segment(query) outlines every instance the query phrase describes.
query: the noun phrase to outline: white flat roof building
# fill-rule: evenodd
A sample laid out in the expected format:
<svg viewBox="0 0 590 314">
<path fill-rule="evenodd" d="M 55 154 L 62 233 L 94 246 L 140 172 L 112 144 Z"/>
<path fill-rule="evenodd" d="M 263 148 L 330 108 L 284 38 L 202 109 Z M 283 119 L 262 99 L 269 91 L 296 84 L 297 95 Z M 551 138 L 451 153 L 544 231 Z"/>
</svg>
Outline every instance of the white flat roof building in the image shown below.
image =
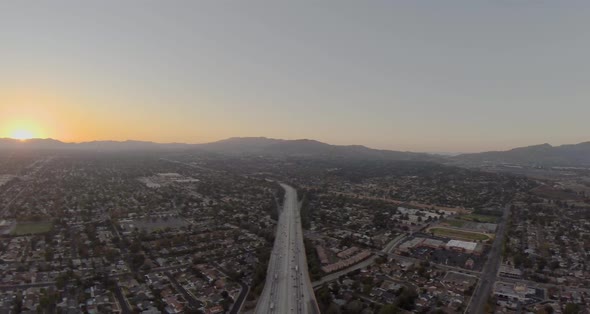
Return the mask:
<svg viewBox="0 0 590 314">
<path fill-rule="evenodd" d="M 446 244 L 447 248 L 458 248 L 467 251 L 471 252 L 475 250 L 477 243 L 473 242 L 464 241 L 458 240 L 451 240 Z"/>
</svg>

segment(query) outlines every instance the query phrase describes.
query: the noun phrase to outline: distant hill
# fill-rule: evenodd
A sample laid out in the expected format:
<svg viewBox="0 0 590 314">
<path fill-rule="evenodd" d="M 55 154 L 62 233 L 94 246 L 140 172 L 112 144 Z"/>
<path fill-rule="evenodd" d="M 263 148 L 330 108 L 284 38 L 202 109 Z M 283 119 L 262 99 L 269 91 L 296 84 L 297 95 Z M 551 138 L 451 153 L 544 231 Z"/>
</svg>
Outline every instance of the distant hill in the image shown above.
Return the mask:
<svg viewBox="0 0 590 314">
<path fill-rule="evenodd" d="M 473 164 L 496 163 L 494 164 L 502 163 L 526 165 L 563 166 L 590 166 L 590 141 L 577 144 L 572 144 L 557 146 L 553 146 L 549 144 L 545 144 L 516 148 L 506 151 L 497 151 L 457 155 L 451 159 L 456 162 Z"/>
<path fill-rule="evenodd" d="M 99 141 L 76 143 L 67 143 L 52 139 L 33 139 L 22 141 L 4 138 L 0 140 L 0 150 L 63 150 L 104 151 L 161 151 L 190 150 L 226 154 L 275 156 L 279 157 L 290 156 L 317 158 L 377 159 L 386 160 L 402 160 L 441 161 L 442 157 L 423 153 L 419 153 L 372 149 L 364 146 L 356 145 L 332 145 L 309 139 L 291 140 L 276 139 L 261 137 L 236 137 L 214 142 L 202 144 L 189 144 L 177 143 L 163 144 L 151 142 L 135 141 Z"/>
<path fill-rule="evenodd" d="M 0 138 L 0 150 L 46 150 L 118 151 L 199 151 L 225 154 L 274 156 L 278 157 L 291 156 L 318 158 L 335 158 L 381 160 L 407 160 L 445 162 L 463 165 L 506 164 L 561 166 L 590 166 L 590 142 L 569 145 L 553 146 L 546 144 L 517 148 L 506 151 L 496 151 L 458 155 L 453 157 L 446 157 L 431 154 L 374 149 L 359 145 L 332 145 L 314 140 L 306 139 L 290 140 L 276 139 L 261 137 L 235 137 L 219 141 L 202 144 L 168 143 L 159 143 L 144 141 L 98 141 L 75 143 L 67 143 L 52 139 L 32 139 L 24 141 L 6 138 Z"/>
<path fill-rule="evenodd" d="M 169 150 L 188 149 L 192 145 L 175 143 L 167 144 L 161 144 L 152 142 L 138 141 L 97 141 L 77 143 L 67 143 L 52 139 L 31 139 L 23 141 L 7 138 L 0 138 L 0 150 L 47 150 L 60 151 L 64 150 L 103 151 L 136 151 L 155 150 L 159 151 L 164 150 Z"/>
<path fill-rule="evenodd" d="M 0 149 L 4 150 L 27 149 L 61 149 L 66 148 L 66 143 L 57 140 L 51 139 L 31 139 L 26 141 L 22 141 L 8 138 L 0 138 Z"/>
<path fill-rule="evenodd" d="M 397 151 L 373 149 L 359 145 L 332 145 L 317 141 L 308 139 L 288 140 L 275 139 L 260 137 L 246 137 L 244 138 L 233 138 L 211 143 L 196 145 L 197 148 L 208 151 L 236 154 L 255 154 L 271 156 L 289 156 L 310 157 L 333 158 L 368 159 L 407 160 L 426 160 L 430 161 L 439 160 L 440 157 L 423 153 L 403 152 Z"/>
<path fill-rule="evenodd" d="M 204 150 L 221 153 L 259 153 L 266 148 L 272 145 L 281 143 L 286 141 L 279 139 L 274 139 L 262 137 L 234 137 L 205 144 L 197 144 L 193 147 Z"/>
</svg>

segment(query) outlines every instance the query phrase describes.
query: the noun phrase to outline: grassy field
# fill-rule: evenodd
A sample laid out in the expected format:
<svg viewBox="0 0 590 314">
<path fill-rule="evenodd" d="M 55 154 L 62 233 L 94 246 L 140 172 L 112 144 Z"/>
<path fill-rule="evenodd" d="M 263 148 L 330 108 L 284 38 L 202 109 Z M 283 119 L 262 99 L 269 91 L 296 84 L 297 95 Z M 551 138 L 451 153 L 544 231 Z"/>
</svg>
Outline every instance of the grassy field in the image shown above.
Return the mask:
<svg viewBox="0 0 590 314">
<path fill-rule="evenodd" d="M 468 221 L 472 221 L 486 223 L 497 223 L 499 218 L 499 217 L 485 215 L 475 214 L 469 214 L 465 215 L 462 215 L 457 218 Z"/>
<path fill-rule="evenodd" d="M 467 221 L 459 220 L 449 219 L 451 220 L 446 220 L 445 223 L 446 223 L 453 227 L 460 228 L 464 226 L 466 222 Z"/>
<path fill-rule="evenodd" d="M 13 232 L 14 235 L 37 234 L 44 233 L 50 231 L 53 227 L 51 222 L 27 222 L 23 223 L 18 223 L 16 227 Z"/>
<path fill-rule="evenodd" d="M 431 228 L 429 231 L 433 233 L 434 235 L 442 237 L 454 238 L 455 239 L 475 241 L 482 240 L 487 240 L 490 238 L 483 234 L 451 229 L 443 228 Z"/>
</svg>

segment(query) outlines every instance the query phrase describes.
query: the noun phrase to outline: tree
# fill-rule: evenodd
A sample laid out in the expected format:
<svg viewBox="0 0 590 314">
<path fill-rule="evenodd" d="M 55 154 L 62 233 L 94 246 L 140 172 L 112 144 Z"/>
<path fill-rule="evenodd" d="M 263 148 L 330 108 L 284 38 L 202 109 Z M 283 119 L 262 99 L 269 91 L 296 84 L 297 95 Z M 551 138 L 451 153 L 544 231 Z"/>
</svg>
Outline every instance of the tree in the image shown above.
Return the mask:
<svg viewBox="0 0 590 314">
<path fill-rule="evenodd" d="M 63 275 L 59 275 L 56 279 L 56 286 L 58 289 L 62 289 L 64 288 L 67 281 L 67 278 Z"/>
<path fill-rule="evenodd" d="M 405 286 L 402 290 L 400 295 L 397 301 L 397 306 L 406 310 L 410 310 L 414 309 L 415 301 L 418 296 L 417 292 L 412 288 L 406 287 Z"/>
<path fill-rule="evenodd" d="M 387 304 L 383 306 L 382 306 L 379 312 L 377 313 L 382 314 L 395 314 L 399 312 L 399 310 L 395 305 L 391 304 Z"/>
<path fill-rule="evenodd" d="M 132 267 L 135 269 L 139 268 L 143 264 L 145 260 L 145 256 L 143 254 L 137 253 L 139 254 L 133 254 L 132 259 Z"/>
<path fill-rule="evenodd" d="M 576 314 L 580 313 L 580 306 L 576 304 L 570 303 L 568 303 L 565 308 L 564 314 Z"/>
<path fill-rule="evenodd" d="M 559 261 L 555 260 L 553 260 L 550 265 L 551 270 L 554 271 L 556 269 L 560 267 L 560 265 Z"/>
<path fill-rule="evenodd" d="M 327 309 L 330 305 L 332 301 L 332 295 L 327 285 L 324 284 L 317 292 L 317 297 L 318 305 L 319 305 L 321 309 Z"/>
<path fill-rule="evenodd" d="M 537 260 L 537 267 L 538 271 L 542 271 L 544 269 L 547 264 L 547 262 L 544 258 L 540 257 Z"/>
<path fill-rule="evenodd" d="M 328 308 L 325 313 L 328 314 L 339 314 L 341 313 L 338 305 L 332 302 Z"/>
<path fill-rule="evenodd" d="M 350 302 L 345 306 L 345 313 L 355 314 L 357 313 L 361 313 L 361 312 L 363 309 L 363 303 L 358 300 L 354 300 Z"/>
<path fill-rule="evenodd" d="M 373 287 L 371 284 L 365 284 L 363 285 L 363 289 L 362 293 L 366 295 L 367 295 L 372 291 Z"/>
<path fill-rule="evenodd" d="M 22 300 L 22 292 L 17 292 L 14 301 L 14 309 L 16 313 L 20 313 L 22 308 L 23 303 Z"/>
<path fill-rule="evenodd" d="M 54 259 L 53 258 L 54 253 L 52 248 L 48 247 L 45 252 L 45 259 L 46 261 L 50 261 Z"/>
</svg>

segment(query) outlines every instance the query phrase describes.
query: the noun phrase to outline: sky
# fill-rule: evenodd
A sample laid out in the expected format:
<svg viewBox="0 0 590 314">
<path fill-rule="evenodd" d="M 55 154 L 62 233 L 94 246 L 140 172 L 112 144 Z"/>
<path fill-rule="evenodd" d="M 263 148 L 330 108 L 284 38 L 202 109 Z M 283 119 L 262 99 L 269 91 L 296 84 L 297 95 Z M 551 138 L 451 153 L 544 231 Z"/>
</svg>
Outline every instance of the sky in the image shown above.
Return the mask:
<svg viewBox="0 0 590 314">
<path fill-rule="evenodd" d="M 495 1 L 185 1 L 24 1 L 0 1 L 0 137 L 9 137 L 18 132 L 70 141 L 139 139 L 144 141 L 202 143 L 235 136 L 263 136 L 288 139 L 310 138 L 334 144 L 361 144 L 376 148 L 433 152 L 475 152 L 546 143 L 555 145 L 590 141 L 590 1 L 499 0 Z"/>
</svg>

